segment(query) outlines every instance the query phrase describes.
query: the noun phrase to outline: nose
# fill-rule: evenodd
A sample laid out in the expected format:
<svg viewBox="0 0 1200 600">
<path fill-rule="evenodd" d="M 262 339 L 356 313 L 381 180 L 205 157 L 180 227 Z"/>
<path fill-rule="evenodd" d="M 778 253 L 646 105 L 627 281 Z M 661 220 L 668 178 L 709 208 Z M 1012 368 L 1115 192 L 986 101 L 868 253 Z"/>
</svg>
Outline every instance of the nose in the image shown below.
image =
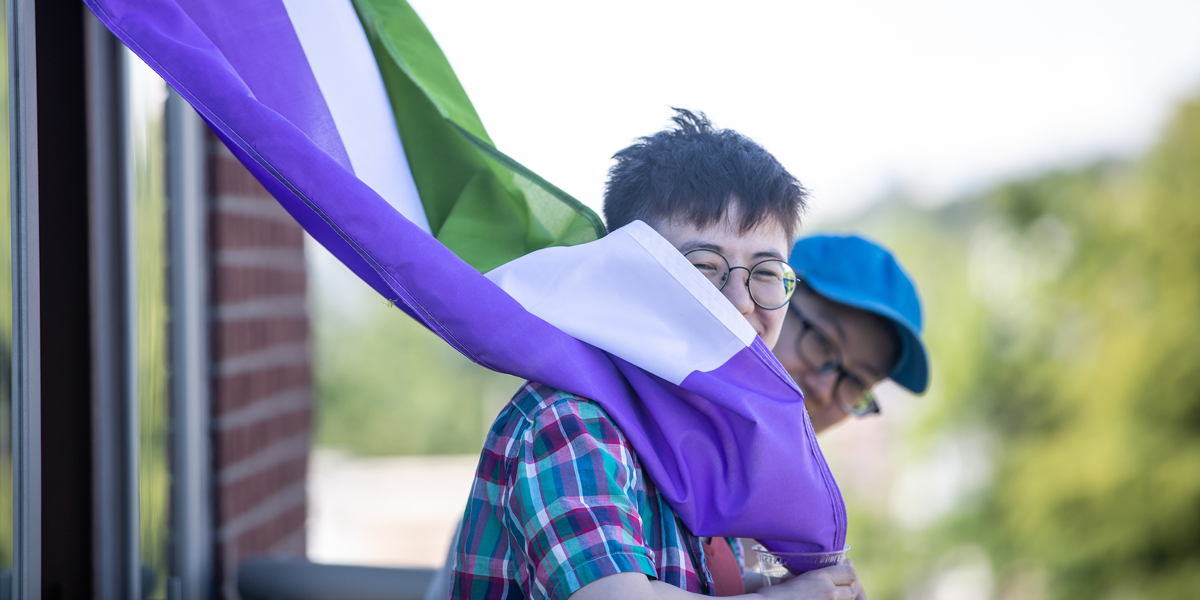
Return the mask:
<svg viewBox="0 0 1200 600">
<path fill-rule="evenodd" d="M 729 278 L 721 291 L 733 305 L 739 310 L 740 314 L 747 316 L 754 312 L 756 306 L 753 300 L 750 296 L 746 281 L 749 272 L 743 267 L 733 267 L 728 276 Z M 748 272 L 744 275 L 739 271 L 746 271 Z"/>
</svg>

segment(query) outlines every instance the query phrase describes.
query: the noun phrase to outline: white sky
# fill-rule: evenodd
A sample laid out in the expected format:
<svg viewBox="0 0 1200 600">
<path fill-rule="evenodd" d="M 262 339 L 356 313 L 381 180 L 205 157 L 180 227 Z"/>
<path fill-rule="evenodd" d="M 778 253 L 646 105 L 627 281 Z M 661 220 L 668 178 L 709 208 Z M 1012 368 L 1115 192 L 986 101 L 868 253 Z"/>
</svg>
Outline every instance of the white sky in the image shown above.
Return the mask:
<svg viewBox="0 0 1200 600">
<path fill-rule="evenodd" d="M 1008 0 L 1000 2 L 905 1 L 677 2 L 610 0 L 603 2 L 410 0 L 445 51 L 499 149 L 597 209 L 611 155 L 637 138 L 665 127 L 672 105 L 706 111 L 718 126 L 737 129 L 762 143 L 814 192 L 812 221 L 847 216 L 899 185 L 934 202 L 1004 177 L 1104 155 L 1135 153 L 1150 142 L 1177 100 L 1200 87 L 1200 0 Z"/>
</svg>

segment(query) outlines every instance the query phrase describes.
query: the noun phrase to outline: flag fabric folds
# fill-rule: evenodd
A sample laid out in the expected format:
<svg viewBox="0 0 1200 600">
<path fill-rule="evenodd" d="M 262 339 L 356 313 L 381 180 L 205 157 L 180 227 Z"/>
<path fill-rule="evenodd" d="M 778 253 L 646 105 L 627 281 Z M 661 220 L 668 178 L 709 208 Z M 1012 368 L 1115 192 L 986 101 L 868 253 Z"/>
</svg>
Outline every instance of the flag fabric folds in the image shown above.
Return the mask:
<svg viewBox="0 0 1200 600">
<path fill-rule="evenodd" d="M 606 233 L 599 217 L 584 205 L 496 150 L 481 122 L 444 56 L 417 15 L 407 3 L 388 0 L 358 0 L 355 5 L 375 56 L 408 156 L 409 163 L 430 225 L 437 239 L 478 270 L 487 271 L 538 248 L 590 242 Z M 345 8 L 350 3 L 340 0 L 328 6 Z"/>
<path fill-rule="evenodd" d="M 496 150 L 441 51 L 410 6 L 396 0 L 84 0 L 105 25 L 195 107 L 221 140 L 309 233 L 377 291 L 477 364 L 591 398 L 602 405 L 626 434 L 652 480 L 694 534 L 754 537 L 781 551 L 839 551 L 845 542 L 846 520 L 842 498 L 816 442 L 797 387 L 734 307 L 667 242 L 640 221 L 605 236 L 602 223 L 590 210 Z"/>
</svg>

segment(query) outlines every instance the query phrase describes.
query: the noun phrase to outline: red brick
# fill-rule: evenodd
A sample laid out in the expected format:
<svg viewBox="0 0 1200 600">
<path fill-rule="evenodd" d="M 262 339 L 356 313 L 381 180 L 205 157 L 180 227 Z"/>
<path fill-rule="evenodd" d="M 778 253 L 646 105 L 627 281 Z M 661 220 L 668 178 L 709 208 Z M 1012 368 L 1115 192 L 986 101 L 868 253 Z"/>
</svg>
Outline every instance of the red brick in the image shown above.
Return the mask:
<svg viewBox="0 0 1200 600">
<path fill-rule="evenodd" d="M 226 194 L 250 197 L 271 198 L 270 194 L 236 158 L 219 153 L 215 153 L 210 156 L 209 165 L 210 190 L 215 194 Z"/>
<path fill-rule="evenodd" d="M 268 298 L 288 294 L 305 293 L 307 286 L 307 278 L 304 272 L 288 271 L 275 269 L 216 266 L 213 270 L 212 295 L 214 303 L 219 305 L 230 302 L 237 302 L 261 298 Z"/>
<path fill-rule="evenodd" d="M 311 387 L 311 367 L 307 365 L 290 365 L 237 374 L 216 377 L 214 381 L 214 406 L 216 415 L 243 408 L 256 401 L 289 391 Z"/>
<path fill-rule="evenodd" d="M 225 358 L 262 350 L 280 344 L 287 344 L 306 341 L 309 337 L 309 323 L 307 318 L 301 317 L 259 319 L 216 323 L 213 327 L 213 347 L 217 355 Z"/>
<path fill-rule="evenodd" d="M 304 240 L 303 230 L 297 223 L 287 223 L 272 219 L 230 212 L 226 213 L 214 210 L 210 223 L 210 234 L 213 245 L 224 249 L 263 248 L 292 248 L 302 252 Z"/>
<path fill-rule="evenodd" d="M 248 459 L 279 442 L 289 439 L 311 430 L 311 410 L 301 410 L 283 414 L 276 417 L 221 432 L 214 456 L 214 467 L 219 471 Z"/>
<path fill-rule="evenodd" d="M 264 187 L 210 135 L 209 177 L 210 295 L 210 304 L 214 313 L 225 305 L 260 299 L 302 296 L 307 292 L 307 276 L 286 261 L 277 261 L 279 250 L 295 252 L 297 263 L 302 263 L 304 238 L 301 227 L 269 213 L 252 214 L 261 207 L 237 205 L 243 201 L 274 201 Z M 307 473 L 308 448 L 282 456 L 267 454 L 290 440 L 310 439 L 312 430 L 312 408 L 307 407 L 265 417 L 238 427 L 214 430 L 213 460 L 218 486 L 215 496 L 215 526 L 219 532 L 239 517 L 260 509 L 288 490 L 302 489 Z M 310 325 L 305 317 L 273 316 L 263 318 L 213 322 L 210 328 L 212 364 L 219 367 L 242 355 L 307 342 L 311 337 Z M 213 415 L 219 417 L 288 392 L 311 390 L 312 372 L 310 364 L 293 364 L 234 374 L 215 374 L 212 380 Z M 304 536 L 307 502 L 301 499 L 298 505 L 282 507 L 265 522 L 239 535 L 236 539 L 217 542 L 215 550 L 218 560 L 217 587 L 228 600 L 237 600 L 232 585 L 239 562 L 250 556 L 267 553 L 284 541 Z M 265 264 L 277 267 L 234 266 L 217 262 L 222 251 L 267 250 Z M 221 479 L 221 471 L 240 464 L 249 468 L 255 456 L 278 461 L 246 476 Z M 261 263 L 254 254 L 241 252 L 218 260 L 253 259 L 252 265 Z"/>
<path fill-rule="evenodd" d="M 282 513 L 273 519 L 239 536 L 233 543 L 235 551 L 240 558 L 246 558 L 264 553 L 297 530 L 303 530 L 307 516 L 307 506 L 298 506 Z"/>
<path fill-rule="evenodd" d="M 308 454 L 302 455 L 265 470 L 255 476 L 223 485 L 219 491 L 220 513 L 228 520 L 235 519 L 270 497 L 277 492 L 305 479 L 307 474 Z"/>
</svg>

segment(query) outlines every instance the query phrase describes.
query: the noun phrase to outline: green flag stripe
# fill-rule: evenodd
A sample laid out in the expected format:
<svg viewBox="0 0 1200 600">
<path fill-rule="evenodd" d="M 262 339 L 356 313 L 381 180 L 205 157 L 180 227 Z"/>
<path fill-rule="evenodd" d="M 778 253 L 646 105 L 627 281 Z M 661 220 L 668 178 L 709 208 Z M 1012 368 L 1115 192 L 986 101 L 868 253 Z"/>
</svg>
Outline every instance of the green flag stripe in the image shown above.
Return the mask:
<svg viewBox="0 0 1200 600">
<path fill-rule="evenodd" d="M 475 136 L 465 129 L 452 122 L 462 135 L 472 142 L 483 152 L 512 171 L 522 175 L 571 208 L 588 220 L 593 227 L 597 238 L 604 236 L 607 232 L 604 224 L 598 215 L 583 203 L 503 153 L 485 141 Z"/>
<path fill-rule="evenodd" d="M 412 173 L 434 236 L 476 269 L 485 272 L 535 250 L 554 245 L 572 245 L 597 239 L 606 233 L 602 221 L 592 210 L 496 149 L 446 59 L 415 12 L 406 2 L 394 0 L 353 0 L 380 70 Z"/>
</svg>

